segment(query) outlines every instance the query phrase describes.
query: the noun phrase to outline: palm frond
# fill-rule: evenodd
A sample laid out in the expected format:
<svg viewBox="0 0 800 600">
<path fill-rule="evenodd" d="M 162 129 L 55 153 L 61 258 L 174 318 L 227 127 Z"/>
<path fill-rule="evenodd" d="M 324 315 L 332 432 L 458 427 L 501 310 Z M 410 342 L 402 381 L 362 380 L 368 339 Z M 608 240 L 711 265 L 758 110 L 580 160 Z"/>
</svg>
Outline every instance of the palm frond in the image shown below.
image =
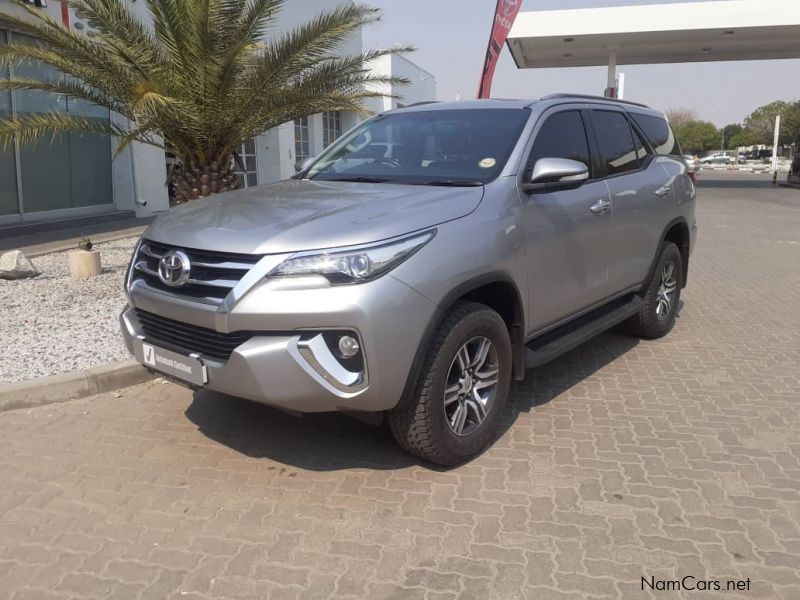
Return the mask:
<svg viewBox="0 0 800 600">
<path fill-rule="evenodd" d="M 124 106 L 111 97 L 76 80 L 64 80 L 46 81 L 30 79 L 14 78 L 10 79 L 0 79 L 0 92 L 21 90 L 46 92 L 83 100 L 121 114 L 126 110 Z"/>
<path fill-rule="evenodd" d="M 203 172 L 219 170 L 221 184 L 215 189 L 225 189 L 233 179 L 228 169 L 236 148 L 245 140 L 292 119 L 330 110 L 364 112 L 364 100 L 382 95 L 383 85 L 405 83 L 399 78 L 374 76 L 367 64 L 382 56 L 412 51 L 409 47 L 350 53 L 347 46 L 359 29 L 379 19 L 379 10 L 350 1 L 333 10 L 322 11 L 291 32 L 273 33 L 278 13 L 288 0 L 143 0 L 153 19 L 145 23 L 124 0 L 65 0 L 90 28 L 89 35 L 66 27 L 46 13 L 28 6 L 23 0 L 13 0 L 27 11 L 27 19 L 0 11 L 3 22 L 19 33 L 35 38 L 36 42 L 0 45 L 0 68 L 45 63 L 60 73 L 36 82 L 21 69 L 8 81 L 0 81 L 0 91 L 34 90 L 67 96 L 107 108 L 130 125 L 120 125 L 116 117 L 105 121 L 61 113 L 28 114 L 0 121 L 0 144 L 29 143 L 68 131 L 111 135 L 118 139 L 118 153 L 135 141 L 162 147 L 175 154 L 181 163 Z"/>
<path fill-rule="evenodd" d="M 27 21 L 1 12 L 3 21 L 25 35 L 35 38 L 36 42 L 0 45 L 0 67 L 27 62 L 39 62 L 47 64 L 99 87 L 123 83 L 131 79 L 131 74 L 105 46 L 91 41 L 84 35 L 66 30 L 60 24 L 44 13 L 39 16 L 41 23 Z"/>
<path fill-rule="evenodd" d="M 162 48 L 153 35 L 125 4 L 114 0 L 68 0 L 70 5 L 80 17 L 90 22 L 94 30 L 94 34 L 105 45 L 113 50 L 115 57 L 142 76 L 149 77 L 158 72 L 166 65 Z"/>
<path fill-rule="evenodd" d="M 5 151 L 10 148 L 15 138 L 22 145 L 31 145 L 48 136 L 52 142 L 60 135 L 65 133 L 74 132 L 81 134 L 98 134 L 117 137 L 125 136 L 128 132 L 125 128 L 106 120 L 83 117 L 61 113 L 50 112 L 42 114 L 32 113 L 6 119 L 0 119 L 0 145 Z"/>
</svg>

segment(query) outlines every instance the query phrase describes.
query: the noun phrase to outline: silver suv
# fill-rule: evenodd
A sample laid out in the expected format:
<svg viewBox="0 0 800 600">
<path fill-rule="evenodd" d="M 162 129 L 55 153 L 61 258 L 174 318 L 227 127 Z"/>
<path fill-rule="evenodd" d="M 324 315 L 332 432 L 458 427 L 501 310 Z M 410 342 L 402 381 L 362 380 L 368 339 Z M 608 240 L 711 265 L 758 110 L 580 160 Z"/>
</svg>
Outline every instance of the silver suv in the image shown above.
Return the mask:
<svg viewBox="0 0 800 600">
<path fill-rule="evenodd" d="M 665 115 L 640 105 L 589 97 L 558 95 L 534 101 L 480 101 L 418 105 L 379 115 L 359 125 L 302 169 L 294 179 L 196 201 L 168 212 L 147 229 L 136 251 L 126 280 L 129 302 L 120 319 L 128 349 L 148 368 L 178 381 L 294 411 L 378 411 L 385 414 L 395 438 L 408 451 L 442 466 L 460 463 L 482 451 L 495 436 L 512 380 L 623 321 L 632 333 L 649 338 L 663 336 L 673 327 L 696 233 L 695 188 Z"/>
</svg>

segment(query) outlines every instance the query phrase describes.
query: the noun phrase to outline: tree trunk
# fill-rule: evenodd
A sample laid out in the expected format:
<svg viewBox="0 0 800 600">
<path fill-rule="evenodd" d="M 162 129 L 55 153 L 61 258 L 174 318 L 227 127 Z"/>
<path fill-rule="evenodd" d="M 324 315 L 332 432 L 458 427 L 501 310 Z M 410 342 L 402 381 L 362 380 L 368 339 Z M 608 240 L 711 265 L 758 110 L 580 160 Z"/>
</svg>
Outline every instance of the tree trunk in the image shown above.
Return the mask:
<svg viewBox="0 0 800 600">
<path fill-rule="evenodd" d="M 206 165 L 199 165 L 191 161 L 189 168 L 178 162 L 170 171 L 169 180 L 173 187 L 177 204 L 220 193 L 239 188 L 239 180 L 235 173 L 235 163 L 230 156 L 220 161 L 214 161 Z"/>
</svg>

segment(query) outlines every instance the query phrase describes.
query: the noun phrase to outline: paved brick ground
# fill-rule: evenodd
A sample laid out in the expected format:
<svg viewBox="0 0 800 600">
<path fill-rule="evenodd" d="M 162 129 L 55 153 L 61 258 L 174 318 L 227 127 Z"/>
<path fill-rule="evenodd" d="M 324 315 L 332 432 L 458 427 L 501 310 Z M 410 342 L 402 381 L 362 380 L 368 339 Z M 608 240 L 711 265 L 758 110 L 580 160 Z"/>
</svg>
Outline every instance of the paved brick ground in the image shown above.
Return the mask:
<svg viewBox="0 0 800 600">
<path fill-rule="evenodd" d="M 649 343 L 610 333 L 535 372 L 513 390 L 516 408 L 506 416 L 503 436 L 490 451 L 470 464 L 451 471 L 432 470 L 400 453 L 383 431 L 335 414 L 298 419 L 260 406 L 155 383 L 79 402 L 0 414 L 0 598 L 368 598 L 372 599 L 529 598 L 799 598 L 800 590 L 800 195 L 797 191 L 738 186 L 707 174 L 699 209 L 702 230 L 679 323 L 669 339 Z M 750 579 L 750 591 L 716 594 L 642 591 L 641 576 L 667 580 L 686 575 L 702 579 Z"/>
</svg>

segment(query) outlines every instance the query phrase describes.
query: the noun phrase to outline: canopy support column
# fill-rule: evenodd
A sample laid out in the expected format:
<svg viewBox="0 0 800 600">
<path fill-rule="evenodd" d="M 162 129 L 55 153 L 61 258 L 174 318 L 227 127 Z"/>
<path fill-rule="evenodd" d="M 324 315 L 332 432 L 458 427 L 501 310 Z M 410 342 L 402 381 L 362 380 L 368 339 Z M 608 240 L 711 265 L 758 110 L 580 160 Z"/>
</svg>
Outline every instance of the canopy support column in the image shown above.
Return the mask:
<svg viewBox="0 0 800 600">
<path fill-rule="evenodd" d="M 604 94 L 606 97 L 615 98 L 617 97 L 617 47 L 609 47 L 608 50 L 609 54 L 608 67 L 607 87 Z"/>
</svg>

